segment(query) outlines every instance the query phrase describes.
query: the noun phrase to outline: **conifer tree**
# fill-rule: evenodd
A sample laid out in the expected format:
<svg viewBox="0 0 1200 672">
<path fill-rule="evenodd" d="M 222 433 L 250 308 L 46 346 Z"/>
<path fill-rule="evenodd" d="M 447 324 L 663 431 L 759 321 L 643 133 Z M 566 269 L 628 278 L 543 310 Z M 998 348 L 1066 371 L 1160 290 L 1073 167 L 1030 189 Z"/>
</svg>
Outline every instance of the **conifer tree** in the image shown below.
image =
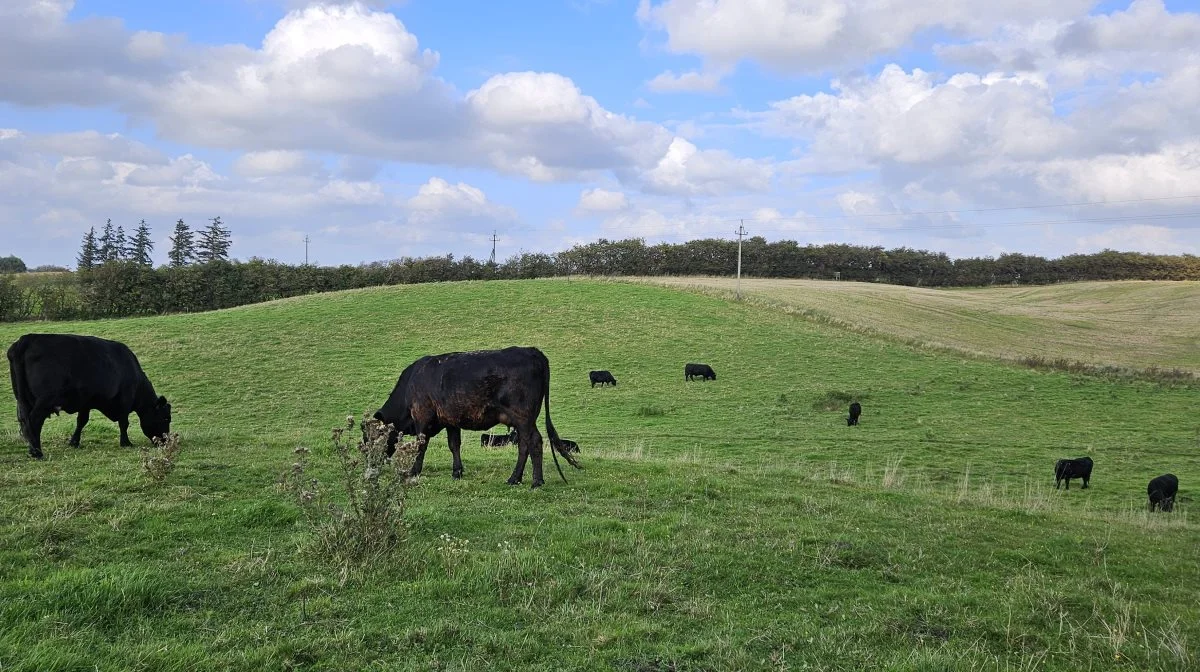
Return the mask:
<svg viewBox="0 0 1200 672">
<path fill-rule="evenodd" d="M 140 223 L 135 233 L 131 243 L 129 259 L 140 266 L 153 266 L 153 262 L 151 254 L 154 248 L 154 244 L 150 234 L 150 229 L 143 218 Z"/>
<path fill-rule="evenodd" d="M 195 250 L 193 240 L 193 233 L 181 218 L 175 224 L 174 235 L 170 237 L 172 247 L 168 254 L 171 267 L 180 267 L 188 265 L 195 259 Z"/>
<path fill-rule="evenodd" d="M 201 263 L 220 260 L 228 261 L 228 251 L 231 245 L 230 231 L 223 226 L 219 216 L 212 219 L 209 226 L 200 232 L 200 239 L 197 245 L 196 259 Z"/>
<path fill-rule="evenodd" d="M 77 271 L 88 271 L 95 267 L 98 261 L 99 253 L 94 227 L 90 227 L 88 232 L 84 236 L 82 242 L 81 250 L 77 258 Z"/>
</svg>

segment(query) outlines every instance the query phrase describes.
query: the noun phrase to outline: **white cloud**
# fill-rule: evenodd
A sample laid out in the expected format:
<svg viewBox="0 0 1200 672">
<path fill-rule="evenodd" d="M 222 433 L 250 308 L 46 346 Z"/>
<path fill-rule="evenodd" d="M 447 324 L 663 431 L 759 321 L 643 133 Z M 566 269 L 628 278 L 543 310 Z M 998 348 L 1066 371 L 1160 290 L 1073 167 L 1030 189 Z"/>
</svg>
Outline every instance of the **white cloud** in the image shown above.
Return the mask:
<svg viewBox="0 0 1200 672">
<path fill-rule="evenodd" d="M 410 222 L 421 224 L 441 223 L 446 224 L 462 224 L 481 221 L 496 222 L 514 221 L 517 216 L 515 210 L 507 206 L 498 205 L 488 200 L 484 192 L 476 187 L 460 182 L 454 185 L 439 177 L 433 177 L 419 188 L 418 193 L 407 201 Z"/>
<path fill-rule="evenodd" d="M 772 168 L 764 162 L 734 157 L 726 152 L 718 150 L 698 150 L 696 146 L 683 138 L 675 137 L 665 155 L 656 166 L 645 174 L 646 188 L 653 192 L 681 195 L 716 195 L 733 191 L 764 191 L 769 188 L 773 172 Z"/>
<path fill-rule="evenodd" d="M 580 214 L 614 212 L 629 208 L 629 202 L 625 194 L 600 188 L 585 189 L 581 194 L 576 209 Z"/>
<path fill-rule="evenodd" d="M 1200 247 L 1195 241 L 1185 241 L 1180 239 L 1179 232 L 1166 227 L 1141 224 L 1134 224 L 1125 226 L 1113 227 L 1097 233 L 1080 236 L 1074 241 L 1075 248 L 1085 253 L 1101 251 L 1105 249 L 1130 250 L 1161 254 L 1198 254 Z"/>
<path fill-rule="evenodd" d="M 313 5 L 287 13 L 256 47 L 191 45 L 157 33 L 130 33 L 116 20 L 68 20 L 62 3 L 42 7 L 20 0 L 24 28 L 0 27 L 0 100 L 30 105 L 115 105 L 135 120 L 151 122 L 159 136 L 175 142 L 249 153 L 237 166 L 247 176 L 309 171 L 296 152 L 326 152 L 370 160 L 390 160 L 430 165 L 484 167 L 536 181 L 592 180 L 610 175 L 631 188 L 640 188 L 666 155 L 675 136 L 660 124 L 644 122 L 607 110 L 564 75 L 546 72 L 513 72 L 495 75 L 464 96 L 434 75 L 439 55 L 420 46 L 417 39 L 396 16 L 357 2 Z M 704 184 L 672 183 L 678 194 L 718 191 L 716 181 Z M 742 188 L 735 179 L 726 188 Z"/>
<path fill-rule="evenodd" d="M 303 152 L 275 150 L 276 151 L 251 152 L 243 155 L 234 162 L 233 169 L 237 174 L 248 177 L 261 177 L 287 175 L 311 174 L 320 168 L 320 163 Z"/>
<path fill-rule="evenodd" d="M 1031 25 L 1041 20 L 1074 18 L 1092 6 L 1092 0 L 1069 0 L 1047 4 L 1038 0 L 927 2 L 920 0 L 881 0 L 869 3 L 857 3 L 844 0 L 665 0 L 661 2 L 641 0 L 637 15 L 645 27 L 666 32 L 666 48 L 675 53 L 696 54 L 717 67 L 730 67 L 747 58 L 784 72 L 815 72 L 855 64 L 909 45 L 921 32 L 939 29 L 958 35 L 987 36 L 1003 25 Z"/>
<path fill-rule="evenodd" d="M 715 93 L 722 92 L 721 79 L 723 75 L 719 73 L 690 71 L 677 75 L 670 69 L 649 80 L 646 84 L 647 88 L 653 91 L 661 93 L 678 93 L 682 92 L 703 93 Z"/>
</svg>

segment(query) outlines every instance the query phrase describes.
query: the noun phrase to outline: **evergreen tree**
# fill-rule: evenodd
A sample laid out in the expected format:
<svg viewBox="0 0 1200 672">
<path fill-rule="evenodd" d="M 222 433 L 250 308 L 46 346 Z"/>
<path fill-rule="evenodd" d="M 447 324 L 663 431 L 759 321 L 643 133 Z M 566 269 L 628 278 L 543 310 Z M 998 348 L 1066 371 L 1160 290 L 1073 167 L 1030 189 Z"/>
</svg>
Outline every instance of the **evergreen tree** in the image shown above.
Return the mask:
<svg viewBox="0 0 1200 672">
<path fill-rule="evenodd" d="M 97 260 L 100 264 L 117 258 L 114 247 L 115 239 L 115 231 L 111 219 L 107 219 L 101 235 L 99 241 Z"/>
<path fill-rule="evenodd" d="M 168 254 L 170 265 L 174 267 L 186 266 L 195 259 L 195 249 L 193 241 L 193 233 L 181 218 L 176 224 L 173 235 L 170 239 L 172 247 Z"/>
<path fill-rule="evenodd" d="M 81 250 L 77 258 L 77 270 L 82 271 L 91 270 L 97 264 L 99 257 L 99 250 L 97 243 L 94 227 L 91 227 L 83 238 Z"/>
<path fill-rule="evenodd" d="M 228 261 L 228 251 L 231 245 L 230 231 L 223 227 L 220 217 L 216 217 L 211 220 L 210 225 L 200 232 L 200 239 L 197 245 L 196 259 L 201 263 L 220 260 Z"/>
<path fill-rule="evenodd" d="M 129 254 L 128 241 L 122 226 L 118 226 L 113 237 L 111 260 L 126 260 Z"/>
<path fill-rule="evenodd" d="M 154 248 L 154 244 L 150 235 L 150 229 L 143 218 L 140 223 L 136 231 L 131 243 L 129 259 L 140 266 L 145 266 L 149 267 L 153 266 L 153 262 L 151 254 Z"/>
</svg>

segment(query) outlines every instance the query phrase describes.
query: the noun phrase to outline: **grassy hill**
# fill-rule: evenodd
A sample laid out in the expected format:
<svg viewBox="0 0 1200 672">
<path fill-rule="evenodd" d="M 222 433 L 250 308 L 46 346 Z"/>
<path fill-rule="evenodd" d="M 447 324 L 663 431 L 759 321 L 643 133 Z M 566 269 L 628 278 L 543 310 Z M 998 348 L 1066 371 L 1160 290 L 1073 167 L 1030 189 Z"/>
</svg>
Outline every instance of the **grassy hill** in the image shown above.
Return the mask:
<svg viewBox="0 0 1200 672">
<path fill-rule="evenodd" d="M 1032 356 L 1075 361 L 1098 366 L 1173 369 L 1200 372 L 1200 283 L 1141 281 L 1066 283 L 1054 285 L 960 289 L 933 289 L 869 283 L 776 279 L 742 279 L 742 291 L 750 300 L 807 314 L 816 319 L 924 345 L 1011 360 Z M 646 281 L 667 286 L 711 291 L 732 296 L 736 281 L 726 278 L 653 278 Z"/>
<path fill-rule="evenodd" d="M 206 314 L 72 324 L 0 325 L 0 344 L 32 330 L 89 333 L 123 340 L 135 350 L 159 391 L 171 399 L 184 445 L 179 467 L 158 487 L 140 474 L 137 451 L 118 448 L 115 424 L 94 417 L 78 450 L 65 446 L 75 417 L 52 418 L 44 434 L 46 462 L 26 458 L 7 389 L 0 402 L 0 669 L 610 669 L 640 671 L 710 669 L 1184 669 L 1198 664 L 1200 633 L 1200 527 L 1190 518 L 1191 494 L 1200 482 L 1200 430 L 1193 389 L 1037 371 L 922 349 L 801 319 L 782 311 L 648 285 L 542 280 L 405 286 L 306 297 Z M 579 443 L 585 468 L 535 491 L 505 485 L 516 449 L 481 450 L 474 432 L 464 433 L 465 479 L 452 481 L 444 434 L 432 441 L 422 482 L 409 497 L 410 541 L 392 563 L 369 572 L 339 567 L 307 554 L 304 520 L 274 484 L 300 444 L 310 447 L 327 483 L 335 473 L 328 432 L 348 415 L 380 406 L 402 368 L 420 355 L 515 344 L 540 346 L 551 360 L 553 413 L 560 434 Z M 1145 482 L 1168 470 L 1180 476 L 1183 501 L 1171 516 L 1145 513 Z M 1083 454 L 1097 462 L 1090 490 L 1053 491 L 1053 460 Z M 684 383 L 683 364 L 709 362 L 718 381 Z M 587 370 L 609 368 L 619 387 L 589 389 Z M 850 396 L 865 406 L 861 427 L 844 426 Z"/>
</svg>

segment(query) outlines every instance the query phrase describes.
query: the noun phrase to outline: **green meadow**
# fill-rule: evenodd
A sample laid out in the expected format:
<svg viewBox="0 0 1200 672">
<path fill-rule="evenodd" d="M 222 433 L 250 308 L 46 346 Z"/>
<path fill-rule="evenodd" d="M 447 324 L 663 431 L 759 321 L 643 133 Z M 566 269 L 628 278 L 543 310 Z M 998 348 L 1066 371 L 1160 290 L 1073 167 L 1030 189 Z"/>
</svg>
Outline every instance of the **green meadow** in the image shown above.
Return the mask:
<svg viewBox="0 0 1200 672">
<path fill-rule="evenodd" d="M 774 670 L 1180 670 L 1200 668 L 1200 527 L 1190 514 L 1200 477 L 1200 430 L 1194 385 L 1031 369 L 1003 362 L 1013 337 L 969 317 L 971 307 L 998 320 L 995 302 L 1058 316 L 1036 290 L 940 291 L 965 306 L 954 312 L 917 314 L 881 299 L 870 311 L 835 298 L 819 314 L 798 309 L 797 293 L 744 302 L 662 286 L 576 279 L 427 284 L 316 295 L 210 313 L 95 322 L 0 324 L 3 346 L 27 332 L 85 333 L 121 340 L 134 350 L 158 391 L 170 399 L 183 446 L 176 469 L 159 485 L 142 473 L 139 450 L 118 447 L 116 425 L 95 413 L 78 450 L 67 447 L 75 416 L 51 417 L 43 434 L 45 462 L 27 458 L 10 392 L 0 393 L 0 670 Z M 563 465 L 569 484 L 560 480 L 547 453 L 545 487 L 507 486 L 516 448 L 479 448 L 478 432 L 463 432 L 465 477 L 454 481 L 444 433 L 431 441 L 422 478 L 407 494 L 408 539 L 386 563 L 344 566 L 313 553 L 307 520 L 275 483 L 304 445 L 323 484 L 337 488 L 330 429 L 383 404 L 401 370 L 420 355 L 510 345 L 537 346 L 551 361 L 551 411 L 559 434 L 580 444 L 583 471 Z M 1197 368 L 1196 356 L 1172 341 L 1196 336 L 1157 324 L 1120 344 L 1108 340 L 1109 308 L 1092 307 L 1093 350 L 1072 358 L 1120 366 Z M 1171 515 L 1146 512 L 1146 482 L 1166 471 L 1179 475 L 1181 499 Z M 1096 462 L 1090 489 L 1054 490 L 1053 461 L 1087 455 Z M 1016 317 L 1028 342 L 1059 342 L 1063 326 Z M 1131 283 L 1118 289 L 1127 304 L 1185 285 Z M 687 361 L 713 365 L 717 381 L 684 382 Z M 620 382 L 616 388 L 589 388 L 587 371 L 608 368 Z M 823 283 L 804 289 L 811 301 L 851 283 Z M 845 426 L 849 399 L 864 405 L 860 427 Z M 1145 351 L 1162 347 L 1179 353 L 1151 361 Z M 147 445 L 133 418 L 134 445 Z"/>
</svg>

